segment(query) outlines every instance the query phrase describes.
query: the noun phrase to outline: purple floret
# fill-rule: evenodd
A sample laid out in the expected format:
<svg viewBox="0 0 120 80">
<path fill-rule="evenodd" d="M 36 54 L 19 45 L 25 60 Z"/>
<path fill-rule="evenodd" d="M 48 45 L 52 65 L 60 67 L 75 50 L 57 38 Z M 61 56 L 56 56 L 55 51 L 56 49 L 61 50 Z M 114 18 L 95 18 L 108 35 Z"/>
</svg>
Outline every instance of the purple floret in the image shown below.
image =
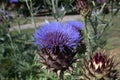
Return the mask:
<svg viewBox="0 0 120 80">
<path fill-rule="evenodd" d="M 12 3 L 16 3 L 20 1 L 19 0 L 8 0 Z"/>
<path fill-rule="evenodd" d="M 80 36 L 78 31 L 74 30 L 72 27 L 72 25 L 68 24 L 67 25 L 60 22 L 52 22 L 48 24 L 45 24 L 35 32 L 34 36 L 35 38 L 35 43 L 41 47 L 39 48 L 46 48 L 46 47 L 51 49 L 56 46 L 58 46 L 60 47 L 61 50 L 63 46 L 67 46 L 71 48 L 72 48 L 76 47 L 78 42 L 81 40 L 81 36 Z"/>
<path fill-rule="evenodd" d="M 83 30 L 83 29 L 85 25 L 84 23 L 79 21 L 73 20 L 70 21 L 66 23 L 69 24 L 75 29 L 78 31 Z"/>
</svg>

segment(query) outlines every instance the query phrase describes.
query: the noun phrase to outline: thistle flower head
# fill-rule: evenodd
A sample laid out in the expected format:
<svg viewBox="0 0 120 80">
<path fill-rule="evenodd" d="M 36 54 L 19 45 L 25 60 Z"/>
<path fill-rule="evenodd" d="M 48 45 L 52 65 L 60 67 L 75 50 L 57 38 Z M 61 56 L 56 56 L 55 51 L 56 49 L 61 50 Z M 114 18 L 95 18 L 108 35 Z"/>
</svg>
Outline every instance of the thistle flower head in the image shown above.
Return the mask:
<svg viewBox="0 0 120 80">
<path fill-rule="evenodd" d="M 76 5 L 76 7 L 80 9 L 87 8 L 88 8 L 88 0 L 77 0 Z"/>
<path fill-rule="evenodd" d="M 84 78 L 86 79 L 93 80 L 91 79 L 96 78 L 98 80 L 104 80 L 108 79 L 109 80 L 113 80 L 118 79 L 118 70 L 114 67 L 116 67 L 116 65 L 113 59 L 113 57 L 110 57 L 101 52 L 96 52 L 98 53 L 94 53 L 96 54 L 92 56 L 90 53 L 90 57 L 89 55 L 90 59 L 91 60 L 84 59 L 85 65 L 83 68 Z"/>
<path fill-rule="evenodd" d="M 68 24 L 66 24 L 59 22 L 51 22 L 49 23 L 44 25 L 39 29 L 35 32 L 34 36 L 35 38 L 35 42 L 39 47 L 39 49 L 43 52 L 40 55 L 41 59 L 40 62 L 47 66 L 48 69 L 56 72 L 59 70 L 64 71 L 70 67 L 72 67 L 72 62 L 73 64 L 74 60 L 75 53 L 73 49 L 75 49 L 76 48 L 78 44 L 77 43 L 81 40 L 81 36 L 80 36 L 79 32 L 73 29 L 72 25 Z"/>
<path fill-rule="evenodd" d="M 91 7 L 88 1 L 89 0 L 77 0 L 76 3 L 76 7 L 79 12 L 80 10 L 80 14 L 84 16 L 87 16 L 91 14 Z"/>
<path fill-rule="evenodd" d="M 105 67 L 106 69 L 107 63 L 110 63 L 110 60 L 106 57 L 108 56 L 106 56 L 102 53 L 96 53 L 92 59 L 91 61 L 93 62 L 90 64 L 92 68 L 93 67 L 94 70 L 100 73 L 101 72 L 102 72 Z M 113 65 L 113 63 L 110 64 Z M 112 67 L 112 66 L 111 65 L 111 67 Z"/>
<path fill-rule="evenodd" d="M 37 43 L 40 47 L 41 45 L 41 48 L 47 47 L 48 48 L 53 48 L 55 46 L 59 46 L 60 48 L 64 45 L 68 46 L 68 47 L 72 48 L 76 47 L 77 43 L 80 39 L 80 36 L 78 32 L 72 29 L 71 25 L 65 25 L 59 22 L 51 22 L 51 23 L 43 25 L 40 29 L 38 29 L 34 35 L 35 37 L 36 45 Z"/>
<path fill-rule="evenodd" d="M 16 3 L 20 1 L 19 0 L 8 0 L 12 3 Z"/>
</svg>

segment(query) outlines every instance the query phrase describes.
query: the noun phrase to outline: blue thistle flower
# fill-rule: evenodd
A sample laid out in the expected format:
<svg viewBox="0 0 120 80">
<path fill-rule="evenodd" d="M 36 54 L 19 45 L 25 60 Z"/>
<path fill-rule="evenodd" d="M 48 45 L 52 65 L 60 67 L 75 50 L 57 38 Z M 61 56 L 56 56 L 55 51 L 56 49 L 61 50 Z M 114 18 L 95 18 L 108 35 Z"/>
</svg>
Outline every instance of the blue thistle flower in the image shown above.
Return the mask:
<svg viewBox="0 0 120 80">
<path fill-rule="evenodd" d="M 78 34 L 80 33 L 72 29 L 71 25 L 69 24 L 66 25 L 59 22 L 51 22 L 51 23 L 43 25 L 41 28 L 36 31 L 34 35 L 35 37 L 35 42 L 38 46 L 39 44 L 41 48 L 46 48 L 44 47 L 51 48 L 51 49 L 55 46 L 59 46 L 60 48 L 61 50 L 62 48 L 62 46 L 65 45 L 71 48 L 72 48 L 76 47 L 78 42 L 79 42 L 81 38 L 79 37 L 82 37 Z"/>
<path fill-rule="evenodd" d="M 82 22 L 75 20 L 70 20 L 72 21 L 68 21 L 66 24 L 67 26 L 67 24 L 71 25 L 74 30 L 78 31 L 81 36 L 83 36 L 83 32 L 82 31 L 84 28 L 85 24 Z"/>
<path fill-rule="evenodd" d="M 65 71 L 67 69 L 72 68 L 72 64 L 75 60 L 74 57 L 76 53 L 74 50 L 78 45 L 78 44 L 81 40 L 81 36 L 77 30 L 73 29 L 72 25 L 68 24 L 66 24 L 59 22 L 51 22 L 49 23 L 44 25 L 36 31 L 34 35 L 35 39 L 35 42 L 39 47 L 42 53 L 40 54 L 41 60 L 40 58 L 41 63 L 42 63 L 47 66 L 47 68 L 51 71 L 58 72 L 56 71 L 62 70 L 60 71 Z"/>
<path fill-rule="evenodd" d="M 71 26 L 73 29 L 74 30 L 78 32 L 79 32 L 80 36 L 81 34 L 81 38 L 82 40 L 83 38 L 83 31 L 85 24 L 82 22 L 75 20 L 70 20 L 72 21 L 68 21 L 68 22 L 64 24 L 68 25 L 67 24 L 71 25 Z M 86 47 L 85 43 L 81 42 L 83 41 L 81 40 L 80 41 L 76 50 L 78 53 L 82 53 L 86 51 Z"/>
<path fill-rule="evenodd" d="M 19 0 L 18 0 L 8 0 L 12 3 L 16 2 L 15 3 L 19 2 Z"/>
<path fill-rule="evenodd" d="M 83 30 L 83 29 L 85 25 L 85 24 L 79 21 L 73 20 L 70 21 L 66 23 L 72 25 L 72 27 L 79 31 Z"/>
</svg>

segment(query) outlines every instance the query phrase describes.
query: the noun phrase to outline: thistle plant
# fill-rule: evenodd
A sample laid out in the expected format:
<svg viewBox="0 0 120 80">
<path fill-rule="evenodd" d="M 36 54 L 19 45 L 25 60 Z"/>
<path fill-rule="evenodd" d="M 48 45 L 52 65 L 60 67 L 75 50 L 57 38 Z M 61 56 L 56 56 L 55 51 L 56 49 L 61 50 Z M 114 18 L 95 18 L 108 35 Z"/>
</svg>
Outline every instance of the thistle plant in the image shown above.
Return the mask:
<svg viewBox="0 0 120 80">
<path fill-rule="evenodd" d="M 35 31 L 36 29 L 36 23 L 34 17 L 34 10 L 37 11 L 39 10 L 37 10 L 33 7 L 34 5 L 34 1 L 32 0 L 23 0 L 25 1 L 30 14 L 31 18 L 31 23 L 33 24 Z"/>
<path fill-rule="evenodd" d="M 9 26 L 8 22 L 5 22 L 8 20 L 3 20 L 3 22 L 0 22 L 0 80 L 5 80 L 9 79 L 7 80 L 15 79 L 17 80 L 22 79 L 26 80 L 28 76 L 29 78 L 31 73 L 36 79 L 36 73 L 38 74 L 38 72 L 36 72 L 38 70 L 38 66 L 35 63 L 34 57 L 35 55 L 35 51 L 33 47 L 31 42 L 32 42 L 30 37 L 32 37 L 25 34 L 19 33 L 19 35 L 16 31 L 16 34 L 11 34 L 13 33 L 9 31 L 8 24 Z"/>
<path fill-rule="evenodd" d="M 35 63 L 35 56 L 34 52 L 35 54 L 34 46 L 32 46 L 32 42 L 30 34 L 29 36 L 26 34 L 16 32 L 18 31 L 11 32 L 9 29 L 10 22 L 12 22 L 11 18 L 5 9 L 5 5 L 2 5 L 2 9 L 0 13 L 0 19 L 1 17 L 0 26 L 0 80 L 10 80 L 14 79 L 19 80 L 25 80 L 29 79 L 30 80 L 29 78 L 31 74 L 35 78 L 33 79 L 38 78 L 35 76 L 39 73 L 35 71 L 39 70 L 38 69 L 38 67 Z"/>
<path fill-rule="evenodd" d="M 74 25 L 70 25 L 70 23 L 53 22 L 51 22 L 49 23 L 44 25 L 39 29 L 35 32 L 34 36 L 35 38 L 35 42 L 37 46 L 38 44 L 38 48 L 41 50 L 40 57 L 41 58 L 40 61 L 42 63 L 50 70 L 48 71 L 53 71 L 57 73 L 60 72 L 60 79 L 64 78 L 63 77 L 64 70 L 65 71 L 69 69 L 72 69 L 72 63 L 75 62 L 74 55 L 75 57 L 76 53 L 75 49 L 77 48 L 78 44 L 82 39 L 81 35 L 80 34 L 73 26 Z M 84 26 L 80 25 L 82 26 L 78 25 L 82 28 Z M 78 24 L 73 24 L 76 25 Z"/>
<path fill-rule="evenodd" d="M 62 20 L 66 14 L 68 12 L 72 12 L 70 11 L 75 10 L 75 7 L 71 4 L 74 3 L 74 0 L 45 0 L 45 1 L 48 6 L 48 7 L 52 12 L 51 13 L 55 20 L 58 21 L 62 21 Z"/>
<path fill-rule="evenodd" d="M 120 7 L 119 3 L 115 3 L 119 1 L 109 0 L 97 0 L 93 1 L 87 0 L 77 0 L 76 3 L 76 7 L 79 12 L 80 10 L 80 14 L 83 16 L 85 24 L 84 33 L 85 31 L 85 39 L 88 53 L 90 51 L 94 52 L 98 47 L 100 48 L 104 47 L 106 40 L 102 40 L 102 37 L 108 30 L 112 25 L 112 20 L 114 17 L 119 11 L 119 5 Z M 109 13 L 109 15 L 106 15 L 106 13 Z M 115 8 L 115 11 L 112 10 Z"/>
<path fill-rule="evenodd" d="M 103 35 L 109 28 L 112 24 L 112 20 L 115 15 L 119 12 L 119 6 L 120 6 L 119 2 L 120 0 L 39 0 L 9 0 L 10 3 L 15 3 L 16 5 L 20 2 L 25 2 L 28 13 L 30 13 L 31 21 L 35 29 L 35 33 L 32 37 L 30 33 L 24 34 L 23 32 L 20 28 L 19 19 L 20 21 L 21 17 L 17 17 L 19 16 L 19 10 L 21 13 L 21 9 L 23 9 L 23 6 L 18 9 L 15 9 L 17 14 L 16 18 L 12 18 L 14 19 L 18 22 L 19 28 L 18 27 L 18 32 L 14 30 L 12 31 L 9 30 L 9 24 L 13 22 L 12 21 L 8 14 L 6 13 L 5 9 L 6 3 L 7 5 L 8 0 L 2 0 L 2 8 L 0 11 L 0 80 L 49 80 L 57 80 L 59 77 L 59 80 L 74 80 L 78 78 L 78 74 L 83 77 L 79 79 L 88 80 L 112 80 L 119 79 L 118 76 L 117 64 L 113 58 L 106 55 L 102 52 L 93 53 L 87 56 L 84 54 L 80 54 L 83 53 L 82 49 L 87 46 L 87 50 L 93 52 L 99 47 L 103 47 L 102 45 L 101 38 Z M 43 25 L 38 29 L 35 27 L 37 27 L 35 21 L 34 15 L 39 12 L 40 6 L 44 6 L 52 11 L 52 15 L 57 22 L 49 22 Z M 72 10 L 77 9 L 82 16 L 84 20 L 83 22 L 79 22 L 79 20 L 73 20 L 66 22 L 61 21 L 65 15 L 70 10 Z M 82 60 L 83 55 L 85 57 L 82 62 L 78 64 L 78 62 L 76 61 Z M 86 44 L 82 44 L 83 40 L 86 41 Z M 51 72 L 51 74 L 47 74 L 47 70 Z M 54 74 L 58 74 L 58 78 L 56 78 Z M 82 63 L 81 68 L 77 66 Z M 106 12 L 107 8 L 108 10 L 107 16 L 105 12 Z M 37 2 L 43 2 L 41 1 L 45 2 L 40 4 Z M 75 2 L 76 4 L 76 8 L 75 8 L 74 4 Z M 46 67 L 46 70 L 43 70 L 44 67 Z M 114 7 L 116 9 L 113 11 Z M 108 16 L 110 17 L 105 17 Z M 70 76 L 65 76 L 68 75 Z"/>
<path fill-rule="evenodd" d="M 88 61 L 85 57 L 84 60 L 84 66 L 81 66 L 83 74 L 82 79 L 83 80 L 119 80 L 118 71 L 116 67 L 116 66 L 119 64 L 115 62 L 114 58 L 109 56 L 105 55 L 105 53 L 101 52 L 96 52 L 93 56 L 90 52 L 89 59 Z"/>
</svg>

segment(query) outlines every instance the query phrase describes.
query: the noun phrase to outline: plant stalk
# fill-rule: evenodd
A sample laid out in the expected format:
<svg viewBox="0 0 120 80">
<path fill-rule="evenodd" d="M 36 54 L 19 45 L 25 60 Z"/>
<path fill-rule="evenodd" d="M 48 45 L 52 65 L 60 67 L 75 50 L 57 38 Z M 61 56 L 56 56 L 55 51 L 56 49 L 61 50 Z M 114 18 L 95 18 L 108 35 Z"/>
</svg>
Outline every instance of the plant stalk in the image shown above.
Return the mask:
<svg viewBox="0 0 120 80">
<path fill-rule="evenodd" d="M 90 37 L 89 39 L 90 36 L 87 24 L 87 17 L 84 17 L 85 27 L 84 32 L 85 30 L 85 36 L 87 44 L 87 50 L 88 52 L 92 51 L 92 47 L 91 49 L 92 45 L 91 47 Z"/>
<path fill-rule="evenodd" d="M 25 0 L 26 2 L 26 4 L 30 13 L 31 19 L 31 23 L 33 24 L 35 31 L 36 29 L 36 25 L 33 12 L 33 5 L 32 0 L 30 0 L 30 5 L 28 1 L 29 0 Z"/>
</svg>

